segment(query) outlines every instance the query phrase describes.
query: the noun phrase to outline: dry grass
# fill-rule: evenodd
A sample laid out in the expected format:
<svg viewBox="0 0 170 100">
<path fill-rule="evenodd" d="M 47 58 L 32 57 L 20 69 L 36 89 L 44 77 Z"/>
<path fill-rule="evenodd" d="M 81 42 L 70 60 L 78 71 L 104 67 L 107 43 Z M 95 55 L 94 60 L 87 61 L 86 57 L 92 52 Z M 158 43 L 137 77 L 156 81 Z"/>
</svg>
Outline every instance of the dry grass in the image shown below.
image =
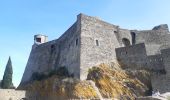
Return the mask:
<svg viewBox="0 0 170 100">
<path fill-rule="evenodd" d="M 131 78 L 125 71 L 121 69 L 117 63 L 112 66 L 112 67 L 106 64 L 102 64 L 96 67 L 92 68 L 88 76 L 89 81 L 90 80 L 93 80 L 98 88 L 103 97 L 108 98 L 119 98 L 124 95 L 125 95 L 131 99 L 133 100 L 137 94 L 139 94 L 144 91 L 142 90 L 147 88 L 145 86 L 145 85 L 137 79 Z M 114 68 L 114 69 L 111 68 L 115 67 Z M 137 92 L 139 92 L 138 93 L 134 93 Z"/>
<path fill-rule="evenodd" d="M 76 96 L 78 97 L 85 98 L 90 98 L 88 97 L 93 98 L 97 98 L 98 97 L 96 92 L 92 86 L 87 83 L 86 82 L 86 81 L 79 83 L 74 86 L 74 91 L 73 91 Z M 86 84 L 86 85 L 85 86 L 85 84 Z"/>
<path fill-rule="evenodd" d="M 70 98 L 77 99 L 85 99 L 98 98 L 98 96 L 96 92 L 93 87 L 92 87 L 88 81 L 78 81 L 77 83 L 76 79 L 73 83 L 68 81 L 64 82 L 63 83 L 63 79 L 58 78 L 57 76 L 54 76 L 45 80 L 40 81 L 36 81 L 31 84 L 27 86 L 27 90 L 37 93 L 39 93 L 38 95 L 41 97 L 45 97 L 62 98 L 59 100 L 64 99 L 72 99 Z M 75 79 L 70 79 L 73 80 Z"/>
<path fill-rule="evenodd" d="M 123 71 L 118 63 L 112 63 L 111 65 L 105 64 L 100 64 L 99 66 L 93 67 L 93 68 L 89 70 L 88 79 L 89 80 L 91 80 L 95 82 L 95 84 L 99 90 L 99 91 L 103 98 L 116 98 L 126 100 L 127 98 L 131 100 L 134 100 L 136 96 L 138 96 L 143 95 L 147 88 L 143 83 L 133 76 L 129 74 L 124 70 Z M 57 76 L 53 76 L 45 80 L 40 81 L 36 81 L 31 84 L 27 86 L 27 90 L 29 90 L 38 93 L 40 97 L 49 97 L 54 98 L 49 100 L 55 100 L 55 98 L 58 98 L 58 100 L 67 99 L 94 99 L 99 98 L 94 88 L 90 83 L 89 81 L 78 81 L 74 79 L 61 78 Z"/>
</svg>

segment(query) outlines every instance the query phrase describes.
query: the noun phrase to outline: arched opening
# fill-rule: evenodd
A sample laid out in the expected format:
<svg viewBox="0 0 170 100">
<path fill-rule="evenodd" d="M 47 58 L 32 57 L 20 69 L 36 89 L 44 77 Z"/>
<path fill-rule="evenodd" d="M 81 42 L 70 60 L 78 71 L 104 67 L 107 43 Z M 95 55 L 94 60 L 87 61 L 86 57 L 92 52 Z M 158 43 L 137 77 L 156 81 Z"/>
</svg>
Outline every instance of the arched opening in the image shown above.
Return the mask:
<svg viewBox="0 0 170 100">
<path fill-rule="evenodd" d="M 123 38 L 122 41 L 125 47 L 130 46 L 130 42 L 127 38 Z"/>
<path fill-rule="evenodd" d="M 132 44 L 133 46 L 136 42 L 136 36 L 135 32 L 131 32 L 132 40 Z"/>
</svg>

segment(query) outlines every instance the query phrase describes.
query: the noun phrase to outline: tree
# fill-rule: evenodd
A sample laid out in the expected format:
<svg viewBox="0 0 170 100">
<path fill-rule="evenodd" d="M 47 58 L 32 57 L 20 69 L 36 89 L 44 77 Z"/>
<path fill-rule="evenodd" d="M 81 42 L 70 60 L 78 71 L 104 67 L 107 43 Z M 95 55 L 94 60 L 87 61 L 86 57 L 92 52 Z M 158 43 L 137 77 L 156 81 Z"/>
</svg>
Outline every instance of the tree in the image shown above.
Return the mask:
<svg viewBox="0 0 170 100">
<path fill-rule="evenodd" d="M 4 89 L 8 89 L 13 87 L 12 80 L 12 76 L 13 72 L 11 59 L 9 56 L 9 59 L 7 63 L 6 67 L 3 78 L 1 85 L 2 88 Z"/>
</svg>

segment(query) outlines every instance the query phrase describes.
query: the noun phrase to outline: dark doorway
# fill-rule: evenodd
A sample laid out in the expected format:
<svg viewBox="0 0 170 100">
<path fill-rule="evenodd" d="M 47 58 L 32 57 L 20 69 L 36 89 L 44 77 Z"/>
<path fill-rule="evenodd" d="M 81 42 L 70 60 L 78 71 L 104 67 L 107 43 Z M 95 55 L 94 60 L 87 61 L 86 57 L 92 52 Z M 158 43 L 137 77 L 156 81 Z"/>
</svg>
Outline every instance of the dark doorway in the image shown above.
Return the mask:
<svg viewBox="0 0 170 100">
<path fill-rule="evenodd" d="M 136 42 L 136 34 L 133 32 L 131 32 L 132 40 L 132 44 L 133 46 Z"/>
</svg>

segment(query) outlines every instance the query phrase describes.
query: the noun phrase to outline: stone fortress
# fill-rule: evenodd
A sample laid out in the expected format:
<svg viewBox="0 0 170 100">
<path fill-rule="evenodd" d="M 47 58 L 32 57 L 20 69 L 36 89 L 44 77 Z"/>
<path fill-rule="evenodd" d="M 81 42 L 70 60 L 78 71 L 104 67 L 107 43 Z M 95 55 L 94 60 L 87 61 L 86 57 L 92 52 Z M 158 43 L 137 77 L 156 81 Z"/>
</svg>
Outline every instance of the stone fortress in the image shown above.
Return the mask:
<svg viewBox="0 0 170 100">
<path fill-rule="evenodd" d="M 152 84 L 153 90 L 158 88 L 161 92 L 170 91 L 168 87 L 170 82 L 170 35 L 168 27 L 166 24 L 161 24 L 163 25 L 156 26 L 151 30 L 144 30 L 140 31 L 136 30 L 131 30 L 123 29 L 118 26 L 105 22 L 95 17 L 88 16 L 83 14 L 79 14 L 76 21 L 62 36 L 55 40 L 50 41 L 48 42 L 47 38 L 49 37 L 42 35 L 35 35 L 34 38 L 35 43 L 32 48 L 24 74 L 20 85 L 26 84 L 30 81 L 31 77 L 34 72 L 47 73 L 52 70 L 55 70 L 60 67 L 66 67 L 71 75 L 81 80 L 86 80 L 87 76 L 89 68 L 90 68 L 101 63 L 107 63 L 112 61 L 117 60 L 126 68 L 133 68 L 137 69 L 140 68 L 144 68 L 149 69 L 155 72 L 160 73 L 152 77 Z M 160 83 L 166 85 L 166 88 L 161 86 Z"/>
</svg>

